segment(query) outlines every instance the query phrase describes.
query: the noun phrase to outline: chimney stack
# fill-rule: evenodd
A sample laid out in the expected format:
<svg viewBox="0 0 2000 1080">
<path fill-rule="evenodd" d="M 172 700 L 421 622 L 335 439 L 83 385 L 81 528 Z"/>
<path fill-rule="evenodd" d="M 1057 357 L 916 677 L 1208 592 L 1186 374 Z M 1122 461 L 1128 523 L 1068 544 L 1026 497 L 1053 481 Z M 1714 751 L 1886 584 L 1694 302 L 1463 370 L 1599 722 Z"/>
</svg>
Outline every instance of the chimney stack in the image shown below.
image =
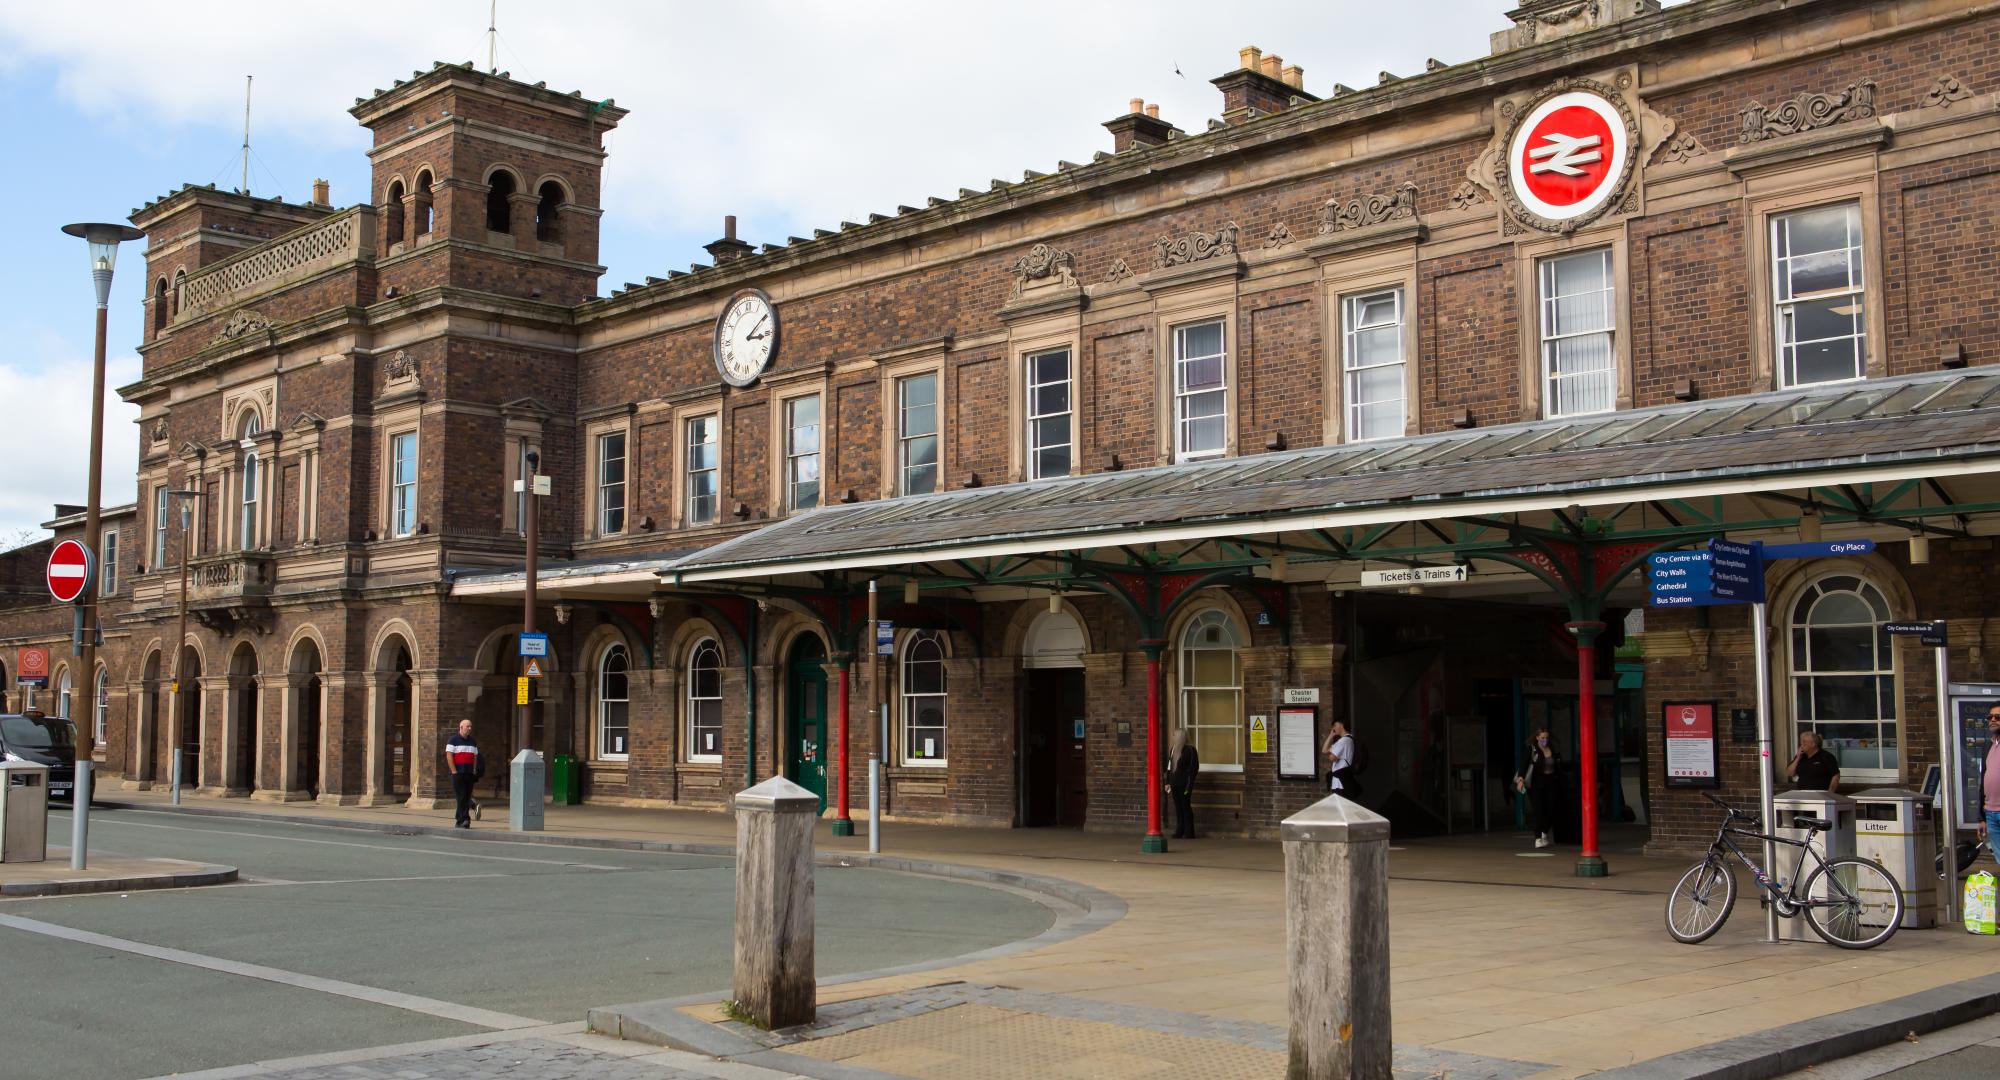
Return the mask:
<svg viewBox="0 0 2000 1080">
<path fill-rule="evenodd" d="M 1275 114 L 1290 107 L 1294 98 L 1315 102 L 1318 98 L 1303 89 L 1303 69 L 1297 65 L 1286 66 L 1281 56 L 1274 53 L 1267 55 L 1257 46 L 1246 46 L 1239 50 L 1240 69 L 1211 80 L 1224 94 L 1223 121 L 1232 124 L 1239 124 L 1263 115 Z"/>
<path fill-rule="evenodd" d="M 724 233 L 723 237 L 704 246 L 704 250 L 709 253 L 714 264 L 718 266 L 751 254 L 753 246 L 737 238 L 737 219 L 735 215 L 726 215 L 724 221 Z"/>
<path fill-rule="evenodd" d="M 1106 122 L 1104 126 L 1114 135 L 1114 153 L 1121 153 L 1131 148 L 1162 145 L 1167 142 L 1173 126 L 1159 118 L 1159 106 L 1135 97 L 1130 99 L 1128 113 Z"/>
<path fill-rule="evenodd" d="M 312 190 L 312 203 L 317 206 L 330 206 L 330 184 L 326 179 L 317 178 L 313 181 Z"/>
</svg>

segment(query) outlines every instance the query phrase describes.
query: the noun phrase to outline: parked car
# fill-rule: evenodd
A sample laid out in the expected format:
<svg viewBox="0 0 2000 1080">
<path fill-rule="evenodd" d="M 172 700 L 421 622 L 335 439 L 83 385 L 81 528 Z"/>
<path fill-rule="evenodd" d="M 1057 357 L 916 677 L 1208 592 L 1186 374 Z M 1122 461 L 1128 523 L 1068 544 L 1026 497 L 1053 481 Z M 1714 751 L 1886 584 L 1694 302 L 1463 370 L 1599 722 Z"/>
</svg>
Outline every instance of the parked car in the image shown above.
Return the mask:
<svg viewBox="0 0 2000 1080">
<path fill-rule="evenodd" d="M 48 785 L 50 801 L 72 801 L 75 776 L 76 730 L 70 719 L 31 711 L 26 713 L 0 715 L 0 761 L 26 761 L 49 766 Z"/>
</svg>

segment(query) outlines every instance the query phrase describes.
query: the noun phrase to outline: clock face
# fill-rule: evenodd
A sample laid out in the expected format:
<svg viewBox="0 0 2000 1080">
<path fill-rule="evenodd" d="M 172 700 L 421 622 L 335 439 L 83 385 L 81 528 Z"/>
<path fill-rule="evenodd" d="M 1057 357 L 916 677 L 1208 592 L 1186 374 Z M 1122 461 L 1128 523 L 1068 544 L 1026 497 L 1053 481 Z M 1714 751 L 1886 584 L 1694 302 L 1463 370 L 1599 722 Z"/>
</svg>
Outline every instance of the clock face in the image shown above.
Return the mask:
<svg viewBox="0 0 2000 1080">
<path fill-rule="evenodd" d="M 762 292 L 751 290 L 740 294 L 730 301 L 717 322 L 715 345 L 716 366 L 724 381 L 734 386 L 746 386 L 755 381 L 767 368 L 776 354 L 779 329 L 777 316 L 769 299 Z"/>
</svg>

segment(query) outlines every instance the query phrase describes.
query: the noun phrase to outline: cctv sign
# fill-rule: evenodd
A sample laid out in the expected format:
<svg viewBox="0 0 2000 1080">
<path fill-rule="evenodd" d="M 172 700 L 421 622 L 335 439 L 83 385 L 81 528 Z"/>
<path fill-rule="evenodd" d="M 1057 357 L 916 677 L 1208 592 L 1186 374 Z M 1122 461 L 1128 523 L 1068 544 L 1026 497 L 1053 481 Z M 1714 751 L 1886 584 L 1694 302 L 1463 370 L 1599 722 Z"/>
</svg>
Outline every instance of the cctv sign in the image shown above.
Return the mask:
<svg viewBox="0 0 2000 1080">
<path fill-rule="evenodd" d="M 1512 192 L 1526 210 L 1557 224 L 1585 217 L 1599 210 L 1618 192 L 1631 152 L 1631 137 L 1622 112 L 1609 99 L 1592 90 L 1575 89 L 1553 94 L 1531 109 L 1515 128 L 1506 156 Z"/>
</svg>

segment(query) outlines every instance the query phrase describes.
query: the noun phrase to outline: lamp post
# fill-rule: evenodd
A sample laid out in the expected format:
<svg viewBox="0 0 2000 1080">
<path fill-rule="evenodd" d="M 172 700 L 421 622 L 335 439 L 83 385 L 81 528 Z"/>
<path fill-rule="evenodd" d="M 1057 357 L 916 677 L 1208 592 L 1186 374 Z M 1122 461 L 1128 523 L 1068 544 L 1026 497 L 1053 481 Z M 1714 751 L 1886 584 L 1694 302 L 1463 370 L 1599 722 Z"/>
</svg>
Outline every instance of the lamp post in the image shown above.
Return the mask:
<svg viewBox="0 0 2000 1080">
<path fill-rule="evenodd" d="M 100 557 L 100 516 L 104 401 L 109 298 L 118 249 L 122 242 L 141 239 L 145 233 L 129 226 L 109 223 L 77 223 L 63 226 L 64 233 L 86 240 L 96 298 L 95 338 L 84 544 L 93 557 Z M 85 869 L 87 861 L 88 811 L 92 790 L 92 771 L 95 749 L 94 722 L 79 726 L 74 793 L 71 868 Z M 97 644 L 100 633 L 95 581 L 86 581 L 84 591 L 77 600 L 82 609 L 79 647 L 80 667 L 95 689 Z"/>
<path fill-rule="evenodd" d="M 546 765 L 530 745 L 532 698 L 527 673 L 528 656 L 518 658 L 521 665 L 515 740 L 517 752 L 510 764 L 509 788 L 510 806 L 509 820 L 512 831 L 540 831 L 543 826 L 542 801 Z M 524 486 L 526 515 L 523 618 L 522 637 L 535 633 L 536 588 L 538 575 L 539 498 L 549 490 L 548 478 L 539 474 L 539 453 L 529 449 L 524 455 L 526 474 L 520 481 Z"/>
<path fill-rule="evenodd" d="M 170 489 L 166 494 L 177 502 L 181 527 L 182 549 L 180 554 L 178 620 L 173 667 L 172 692 L 178 700 L 182 692 L 188 598 L 189 559 L 192 553 L 191 532 L 193 502 L 204 495 L 199 489 Z M 182 779 L 181 744 L 184 740 L 177 723 L 169 748 L 171 767 L 170 791 L 172 802 L 178 806 Z M 174 707 L 180 724 L 185 724 L 186 719 L 177 701 Z"/>
</svg>

